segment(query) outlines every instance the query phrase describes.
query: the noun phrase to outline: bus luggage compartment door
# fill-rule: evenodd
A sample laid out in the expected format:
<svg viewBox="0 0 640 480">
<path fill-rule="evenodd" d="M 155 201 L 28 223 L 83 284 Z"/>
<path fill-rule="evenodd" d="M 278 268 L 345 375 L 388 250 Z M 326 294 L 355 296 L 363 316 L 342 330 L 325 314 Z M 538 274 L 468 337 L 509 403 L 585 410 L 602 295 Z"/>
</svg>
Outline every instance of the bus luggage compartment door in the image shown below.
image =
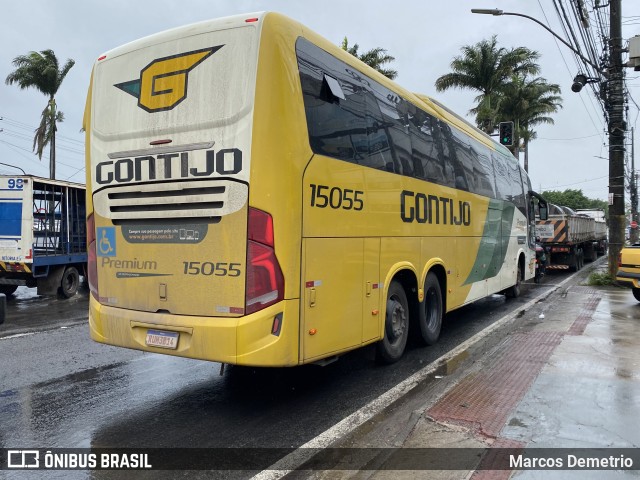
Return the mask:
<svg viewBox="0 0 640 480">
<path fill-rule="evenodd" d="M 305 362 L 360 345 L 363 333 L 362 313 L 365 288 L 363 281 L 364 242 L 363 238 L 308 238 L 303 240 L 303 290 L 304 302 L 301 334 L 302 358 Z"/>
</svg>

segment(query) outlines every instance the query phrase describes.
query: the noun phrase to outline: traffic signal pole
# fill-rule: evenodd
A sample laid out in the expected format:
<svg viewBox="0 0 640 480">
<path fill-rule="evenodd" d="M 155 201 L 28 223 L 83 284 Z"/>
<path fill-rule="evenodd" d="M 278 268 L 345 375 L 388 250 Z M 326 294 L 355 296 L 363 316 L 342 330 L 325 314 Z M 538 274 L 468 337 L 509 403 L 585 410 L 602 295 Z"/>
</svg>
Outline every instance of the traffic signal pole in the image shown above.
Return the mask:
<svg viewBox="0 0 640 480">
<path fill-rule="evenodd" d="M 618 268 L 618 257 L 624 244 L 625 210 L 624 179 L 625 175 L 624 164 L 624 143 L 626 128 L 624 116 L 623 77 L 622 54 L 621 0 L 610 0 L 610 55 L 608 108 L 609 154 L 609 241 L 608 270 L 610 275 L 615 278 Z"/>
</svg>

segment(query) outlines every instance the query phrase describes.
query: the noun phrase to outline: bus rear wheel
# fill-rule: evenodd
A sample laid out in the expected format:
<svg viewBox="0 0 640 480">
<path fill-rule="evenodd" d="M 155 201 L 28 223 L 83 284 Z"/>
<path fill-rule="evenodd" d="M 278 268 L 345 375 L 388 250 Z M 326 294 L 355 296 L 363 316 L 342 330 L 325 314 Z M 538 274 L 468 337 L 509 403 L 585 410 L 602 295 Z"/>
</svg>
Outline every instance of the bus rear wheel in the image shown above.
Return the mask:
<svg viewBox="0 0 640 480">
<path fill-rule="evenodd" d="M 407 298 L 404 289 L 400 283 L 396 281 L 392 281 L 389 287 L 387 296 L 385 322 L 384 336 L 382 340 L 377 343 L 376 355 L 378 362 L 388 364 L 393 363 L 400 359 L 404 352 L 407 342 L 409 326 L 409 308 Z"/>
<path fill-rule="evenodd" d="M 425 281 L 424 292 L 424 301 L 420 309 L 420 315 L 419 322 L 421 338 L 422 342 L 427 345 L 432 345 L 436 343 L 439 337 L 442 325 L 443 311 L 443 305 L 442 294 L 439 281 L 435 273 L 429 272 Z"/>
</svg>

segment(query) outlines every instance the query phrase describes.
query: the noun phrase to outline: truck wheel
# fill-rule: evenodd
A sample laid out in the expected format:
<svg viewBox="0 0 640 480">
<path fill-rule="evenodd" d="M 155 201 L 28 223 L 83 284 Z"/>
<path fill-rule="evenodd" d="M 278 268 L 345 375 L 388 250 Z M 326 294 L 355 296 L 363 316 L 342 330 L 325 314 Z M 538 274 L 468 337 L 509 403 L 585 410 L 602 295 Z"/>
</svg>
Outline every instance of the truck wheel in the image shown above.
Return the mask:
<svg viewBox="0 0 640 480">
<path fill-rule="evenodd" d="M 422 342 L 427 345 L 432 345 L 436 343 L 439 337 L 442 323 L 443 311 L 443 304 L 442 295 L 439 282 L 436 275 L 432 272 L 429 272 L 425 281 L 424 292 L 424 301 L 420 309 L 419 325 Z"/>
<path fill-rule="evenodd" d="M 409 326 L 409 310 L 408 303 L 405 292 L 401 284 L 396 281 L 392 281 L 389 287 L 387 296 L 384 335 L 383 339 L 377 343 L 376 358 L 379 362 L 388 364 L 393 363 L 400 359 L 403 354 L 407 342 Z"/>
<path fill-rule="evenodd" d="M 8 296 L 11 295 L 17 290 L 18 286 L 16 285 L 0 285 L 0 293 L 4 294 Z"/>
<path fill-rule="evenodd" d="M 573 252 L 573 265 L 571 266 L 571 270 L 575 272 L 579 271 L 581 267 L 580 260 L 580 254 L 581 250 L 577 249 Z"/>
<path fill-rule="evenodd" d="M 61 280 L 61 284 L 59 290 L 60 295 L 65 298 L 69 298 L 73 296 L 77 293 L 79 286 L 80 278 L 78 270 L 74 266 L 70 266 L 65 269 Z"/>
<path fill-rule="evenodd" d="M 521 290 L 521 268 L 518 264 L 516 280 L 516 284 L 511 287 L 507 288 L 505 292 L 506 297 L 511 298 L 516 298 L 520 296 Z"/>
<path fill-rule="evenodd" d="M 640 302 L 640 288 L 632 288 L 632 293 L 635 299 Z"/>
</svg>

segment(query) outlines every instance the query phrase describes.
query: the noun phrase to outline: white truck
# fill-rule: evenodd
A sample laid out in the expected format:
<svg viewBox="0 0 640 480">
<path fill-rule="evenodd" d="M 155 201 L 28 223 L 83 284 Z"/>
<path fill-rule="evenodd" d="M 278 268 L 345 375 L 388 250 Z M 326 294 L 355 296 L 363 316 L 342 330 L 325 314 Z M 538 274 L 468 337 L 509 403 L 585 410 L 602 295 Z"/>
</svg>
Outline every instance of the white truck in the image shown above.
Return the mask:
<svg viewBox="0 0 640 480">
<path fill-rule="evenodd" d="M 585 260 L 594 261 L 599 254 L 605 254 L 607 242 L 607 230 L 603 211 L 591 210 L 578 212 L 568 207 L 560 206 L 549 203 L 548 219 L 536 221 L 536 235 L 547 254 L 547 269 L 568 269 L 579 270 L 583 265 Z"/>
<path fill-rule="evenodd" d="M 53 295 L 57 293 L 66 298 L 74 296 L 78 289 L 81 275 L 85 275 L 87 262 L 85 189 L 84 185 L 64 181 L 52 180 L 31 176 L 2 176 L 0 178 L 0 293 L 11 296 L 19 286 L 36 287 L 38 295 Z"/>
</svg>

